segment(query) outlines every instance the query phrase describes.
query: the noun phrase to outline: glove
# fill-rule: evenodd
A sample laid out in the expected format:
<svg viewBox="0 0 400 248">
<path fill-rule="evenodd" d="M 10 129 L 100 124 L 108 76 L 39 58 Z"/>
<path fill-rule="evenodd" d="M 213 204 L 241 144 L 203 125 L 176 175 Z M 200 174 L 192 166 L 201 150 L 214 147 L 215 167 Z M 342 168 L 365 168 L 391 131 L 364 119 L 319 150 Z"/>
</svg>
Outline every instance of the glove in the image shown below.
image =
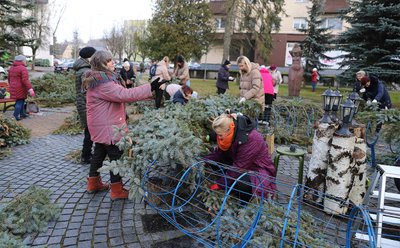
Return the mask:
<svg viewBox="0 0 400 248">
<path fill-rule="evenodd" d="M 363 88 L 359 90 L 360 93 L 364 93 L 366 90 L 367 89 Z"/>
<path fill-rule="evenodd" d="M 230 81 L 234 81 L 234 78 L 231 76 L 229 76 L 228 79 Z"/>
<path fill-rule="evenodd" d="M 244 103 L 246 99 L 243 97 L 241 97 L 239 101 L 239 105 L 240 104 Z"/>
<path fill-rule="evenodd" d="M 224 189 L 217 184 L 213 184 L 210 186 L 210 190 L 216 191 L 214 190 L 219 190 Z"/>
<path fill-rule="evenodd" d="M 371 100 L 368 100 L 366 103 L 367 106 L 370 106 L 371 104 Z"/>
<path fill-rule="evenodd" d="M 376 104 L 378 102 L 375 98 L 372 102 L 374 104 Z"/>
<path fill-rule="evenodd" d="M 30 96 L 33 97 L 35 97 L 35 93 L 33 89 L 29 89 L 28 91 Z"/>
<path fill-rule="evenodd" d="M 163 83 L 164 85 L 164 82 L 160 82 L 160 77 L 158 77 L 153 81 L 151 83 L 151 91 L 155 91 L 155 90 L 159 89 L 159 88 Z"/>
</svg>

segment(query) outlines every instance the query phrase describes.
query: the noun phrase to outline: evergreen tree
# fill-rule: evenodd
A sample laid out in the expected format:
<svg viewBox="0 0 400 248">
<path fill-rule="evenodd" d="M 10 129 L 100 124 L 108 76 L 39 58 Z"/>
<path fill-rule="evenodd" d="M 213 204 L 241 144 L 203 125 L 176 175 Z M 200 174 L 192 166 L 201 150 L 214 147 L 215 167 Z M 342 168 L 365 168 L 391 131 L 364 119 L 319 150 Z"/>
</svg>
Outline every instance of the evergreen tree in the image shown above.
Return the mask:
<svg viewBox="0 0 400 248">
<path fill-rule="evenodd" d="M 6 50 L 12 52 L 17 52 L 17 48 L 27 43 L 28 41 L 24 36 L 22 28 L 35 22 L 35 20 L 31 17 L 24 17 L 23 13 L 25 9 L 26 10 L 32 9 L 33 6 L 30 4 L 25 4 L 21 1 L 9 0 L 0 0 L 0 50 Z"/>
<path fill-rule="evenodd" d="M 359 70 L 361 70 L 378 75 L 384 82 L 400 82 L 400 76 L 398 72 L 400 69 L 400 2 L 397 0 L 362 0 L 360 1 L 352 1 L 349 7 L 341 13 L 341 17 L 351 25 L 349 29 L 339 35 L 337 42 L 339 50 L 349 53 L 343 56 L 344 60 L 341 65 L 347 70 L 339 76 L 342 80 L 354 81 L 355 73 Z"/>
<path fill-rule="evenodd" d="M 330 50 L 330 43 L 331 35 L 329 31 L 331 27 L 323 27 L 322 25 L 325 20 L 321 17 L 324 13 L 325 0 L 312 0 L 312 7 L 308 9 L 307 27 L 303 29 L 299 29 L 299 31 L 304 32 L 307 36 L 302 43 L 303 56 L 306 62 L 305 68 L 305 72 L 304 76 L 307 81 L 311 81 L 311 74 L 313 68 L 317 68 L 319 72 L 319 70 L 327 66 L 320 62 L 320 59 L 330 58 L 323 54 Z"/>
<path fill-rule="evenodd" d="M 148 26 L 148 36 L 141 41 L 141 46 L 143 53 L 153 58 L 161 58 L 166 55 L 173 59 L 178 53 L 188 59 L 193 58 L 200 58 L 203 53 L 208 49 L 211 39 L 211 34 L 213 27 L 211 12 L 207 1 L 203 0 L 155 0 L 154 15 Z"/>
</svg>

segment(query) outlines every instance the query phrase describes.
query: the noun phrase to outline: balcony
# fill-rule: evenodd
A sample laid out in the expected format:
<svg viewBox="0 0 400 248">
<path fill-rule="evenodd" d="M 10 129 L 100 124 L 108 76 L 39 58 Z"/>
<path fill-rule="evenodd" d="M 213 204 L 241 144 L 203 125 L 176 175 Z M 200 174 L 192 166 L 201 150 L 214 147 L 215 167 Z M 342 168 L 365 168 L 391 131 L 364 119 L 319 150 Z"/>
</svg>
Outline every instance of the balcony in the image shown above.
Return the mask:
<svg viewBox="0 0 400 248">
<path fill-rule="evenodd" d="M 334 14 L 339 13 L 340 10 L 343 9 L 347 8 L 349 5 L 347 2 L 347 0 L 327 0 L 325 4 L 325 14 Z"/>
<path fill-rule="evenodd" d="M 226 15 L 227 11 L 226 5 L 227 7 L 227 2 L 226 0 L 222 0 L 220 1 L 210 1 L 209 5 L 210 5 L 211 12 L 215 15 Z"/>
</svg>

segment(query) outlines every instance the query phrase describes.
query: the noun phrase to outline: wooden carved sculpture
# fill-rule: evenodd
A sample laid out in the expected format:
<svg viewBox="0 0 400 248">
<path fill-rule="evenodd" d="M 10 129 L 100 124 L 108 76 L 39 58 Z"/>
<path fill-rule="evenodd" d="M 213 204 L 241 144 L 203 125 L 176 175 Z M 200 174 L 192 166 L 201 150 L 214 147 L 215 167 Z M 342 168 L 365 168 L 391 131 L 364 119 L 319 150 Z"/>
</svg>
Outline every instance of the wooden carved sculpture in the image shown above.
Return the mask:
<svg viewBox="0 0 400 248">
<path fill-rule="evenodd" d="M 301 63 L 302 50 L 298 44 L 295 44 L 293 48 L 289 53 L 291 54 L 292 58 L 292 64 L 290 68 L 289 69 L 288 75 L 289 79 L 288 82 L 289 96 L 299 97 L 301 85 L 303 79 L 304 71 L 303 67 Z"/>
</svg>

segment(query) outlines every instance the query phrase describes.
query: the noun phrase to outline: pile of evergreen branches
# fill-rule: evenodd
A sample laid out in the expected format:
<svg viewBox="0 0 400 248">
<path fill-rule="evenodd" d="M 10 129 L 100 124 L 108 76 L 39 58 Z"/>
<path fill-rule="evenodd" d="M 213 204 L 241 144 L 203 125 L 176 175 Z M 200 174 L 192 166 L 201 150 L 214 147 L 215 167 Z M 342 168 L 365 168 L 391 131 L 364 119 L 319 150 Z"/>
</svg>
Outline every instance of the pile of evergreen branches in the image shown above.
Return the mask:
<svg viewBox="0 0 400 248">
<path fill-rule="evenodd" d="M 0 159 L 1 159 L 11 154 L 11 150 L 10 148 L 15 146 L 29 143 L 30 135 L 30 130 L 25 128 L 21 125 L 15 121 L 4 117 L 5 116 L 0 116 Z"/>
</svg>

